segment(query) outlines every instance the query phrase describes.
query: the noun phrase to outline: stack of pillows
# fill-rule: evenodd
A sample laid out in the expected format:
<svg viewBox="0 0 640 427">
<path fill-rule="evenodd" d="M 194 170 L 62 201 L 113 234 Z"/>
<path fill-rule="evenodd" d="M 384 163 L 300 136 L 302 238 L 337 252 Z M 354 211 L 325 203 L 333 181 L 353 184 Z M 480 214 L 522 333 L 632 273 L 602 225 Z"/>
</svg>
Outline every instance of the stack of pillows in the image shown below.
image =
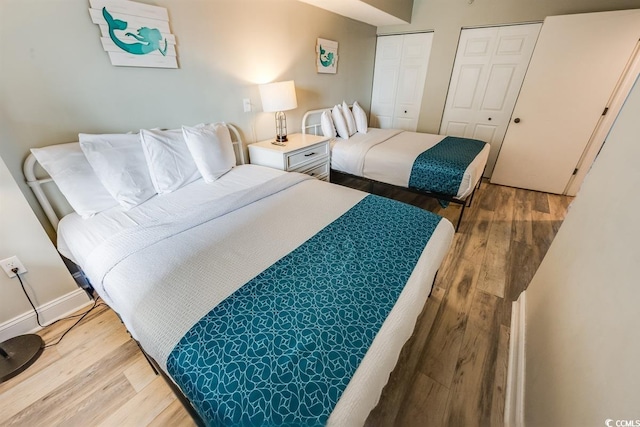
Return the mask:
<svg viewBox="0 0 640 427">
<path fill-rule="evenodd" d="M 352 111 L 348 106 L 344 100 L 341 105 L 339 104 L 335 106 L 330 110 L 324 111 L 321 116 L 321 128 L 324 136 L 333 138 L 337 136 L 343 139 L 347 139 L 356 133 L 361 133 L 366 134 L 368 127 L 366 114 L 357 101 L 353 103 Z"/>
<path fill-rule="evenodd" d="M 157 194 L 167 194 L 202 177 L 207 182 L 213 182 L 231 169 L 237 163 L 229 130 L 223 122 L 171 130 L 142 130 L 138 133 L 93 135 L 79 133 L 79 143 L 62 144 L 31 150 L 40 164 L 52 178 L 75 211 L 84 218 L 119 205 L 126 210 L 141 204 Z"/>
</svg>

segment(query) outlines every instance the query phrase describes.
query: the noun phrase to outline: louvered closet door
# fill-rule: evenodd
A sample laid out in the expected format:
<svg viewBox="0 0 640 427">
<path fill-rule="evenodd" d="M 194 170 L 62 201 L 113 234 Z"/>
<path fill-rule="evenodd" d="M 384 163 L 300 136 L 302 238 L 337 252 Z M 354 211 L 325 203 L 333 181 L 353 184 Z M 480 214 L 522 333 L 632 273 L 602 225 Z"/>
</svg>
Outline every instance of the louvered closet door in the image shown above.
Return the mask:
<svg viewBox="0 0 640 427">
<path fill-rule="evenodd" d="M 390 36 L 379 36 L 377 42 L 373 84 L 371 112 L 370 117 L 371 126 L 383 128 L 394 128 L 415 131 L 417 126 L 433 37 L 433 33 L 419 33 Z"/>
<path fill-rule="evenodd" d="M 441 134 L 478 139 L 490 143 L 491 147 L 485 175 L 490 176 L 503 140 L 542 24 L 527 24 L 485 28 L 462 29 L 440 131 Z"/>
</svg>

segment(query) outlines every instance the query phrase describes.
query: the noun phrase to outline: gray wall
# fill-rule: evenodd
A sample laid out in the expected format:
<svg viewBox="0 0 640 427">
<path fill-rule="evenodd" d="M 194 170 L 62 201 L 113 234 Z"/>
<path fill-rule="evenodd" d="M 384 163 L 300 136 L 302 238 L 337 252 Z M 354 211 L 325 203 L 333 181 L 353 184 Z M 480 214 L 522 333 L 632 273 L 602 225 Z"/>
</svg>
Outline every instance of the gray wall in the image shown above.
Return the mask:
<svg viewBox="0 0 640 427">
<path fill-rule="evenodd" d="M 412 0 L 361 0 L 364 2 L 394 16 L 407 22 L 411 22 L 413 5 L 414 1 Z"/>
<path fill-rule="evenodd" d="M 171 28 L 176 37 L 180 70 L 113 67 L 100 43 L 98 26 L 90 21 L 88 0 L 0 0 L 0 155 L 11 175 L 18 184 L 22 193 L 53 237 L 53 232 L 23 178 L 21 168 L 30 148 L 77 140 L 77 133 L 118 132 L 154 127 L 177 127 L 202 122 L 225 121 L 238 125 L 248 142 L 270 138 L 274 133 L 273 114 L 262 113 L 257 83 L 293 79 L 296 84 L 299 108 L 287 113 L 290 134 L 301 129 L 300 121 L 305 111 L 341 102 L 357 100 L 369 109 L 376 36 L 376 28 L 293 0 L 159 0 L 149 3 L 168 8 Z M 38 303 L 43 303 L 69 293 L 70 275 L 60 280 L 37 280 L 50 268 L 43 262 L 29 259 L 28 278 L 39 296 Z M 46 251 L 48 243 L 22 232 L 22 227 L 2 227 L 0 257 L 14 255 L 25 245 L 35 251 Z M 334 75 L 317 74 L 315 66 L 315 45 L 318 37 L 339 41 L 338 73 Z M 24 296 L 17 292 L 5 292 L 4 281 L 0 279 L 0 324 L 29 309 Z M 23 217 L 14 203 L 3 203 L 0 210 L 1 221 Z M 247 114 L 242 111 L 242 98 L 250 98 L 256 111 Z"/>
<path fill-rule="evenodd" d="M 640 341 L 638 337 L 640 289 L 638 279 L 640 228 L 636 219 L 640 203 L 634 196 L 640 183 L 640 168 L 636 165 L 640 154 L 639 136 L 640 132 L 640 84 L 636 83 L 587 177 L 555 239 L 526 292 L 526 338 L 525 419 L 528 426 L 571 426 L 604 425 L 606 419 L 636 420 L 640 418 L 640 367 L 638 363 Z"/>
<path fill-rule="evenodd" d="M 21 165 L 29 148 L 76 140 L 78 132 L 117 132 L 149 127 L 169 127 L 212 121 L 227 121 L 238 125 L 249 142 L 269 138 L 274 132 L 272 115 L 259 112 L 242 113 L 242 98 L 250 97 L 256 110 L 261 111 L 257 83 L 293 79 L 296 84 L 299 108 L 287 113 L 290 132 L 300 130 L 300 120 L 306 110 L 334 104 L 344 99 L 350 102 L 357 100 L 369 108 L 375 46 L 375 28 L 293 0 L 163 0 L 149 3 L 168 8 L 172 32 L 176 35 L 180 70 L 113 67 L 101 46 L 98 27 L 89 20 L 88 0 L 1 0 L 0 8 L 0 154 L 38 215 L 43 218 L 29 190 L 22 183 Z M 338 73 L 334 75 L 317 74 L 315 67 L 315 45 L 318 37 L 339 41 Z"/>
<path fill-rule="evenodd" d="M 21 275 L 24 285 L 37 307 L 50 303 L 62 296 L 66 296 L 78 289 L 75 283 L 51 242 L 9 172 L 4 162 L 0 158 L 0 260 L 16 255 L 26 268 L 28 273 Z M 19 322 L 7 322 L 26 313 L 32 313 L 31 308 L 16 278 L 10 278 L 0 270 L 0 342 L 18 334 L 26 332 L 37 326 L 35 320 Z M 62 305 L 41 314 L 42 321 L 48 323 L 52 318 L 65 314 L 66 310 L 73 310 L 74 306 L 69 307 L 65 304 L 58 301 Z M 71 303 L 83 304 L 88 301 L 87 295 L 82 295 Z"/>
<path fill-rule="evenodd" d="M 412 21 L 410 25 L 387 26 L 378 28 L 378 34 L 386 34 L 428 30 L 434 30 L 434 37 L 418 126 L 418 131 L 437 133 L 439 129 L 456 52 L 460 32 L 461 28 L 538 21 L 542 21 L 546 16 L 623 9 L 640 8 L 640 0 L 534 0 L 476 0 L 469 4 L 469 0 L 452 1 L 448 0 L 414 0 Z"/>
</svg>

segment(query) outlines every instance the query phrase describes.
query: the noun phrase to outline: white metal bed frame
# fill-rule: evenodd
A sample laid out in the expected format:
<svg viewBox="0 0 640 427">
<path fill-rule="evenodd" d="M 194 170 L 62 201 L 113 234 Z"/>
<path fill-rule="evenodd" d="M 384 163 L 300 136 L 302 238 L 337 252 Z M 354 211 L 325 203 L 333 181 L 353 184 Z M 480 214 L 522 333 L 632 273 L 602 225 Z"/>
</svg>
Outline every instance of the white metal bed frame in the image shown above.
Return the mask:
<svg viewBox="0 0 640 427">
<path fill-rule="evenodd" d="M 37 178 L 37 170 L 41 169 L 34 155 L 30 153 L 23 163 L 23 172 L 28 186 L 30 187 L 52 226 L 57 232 L 58 223 L 63 215 L 58 215 L 55 208 L 58 208 L 60 212 L 70 213 L 70 206 L 54 206 L 44 190 L 43 185 L 54 182 L 45 172 L 42 173 L 43 177 Z M 225 123 L 231 134 L 236 156 L 236 164 L 241 165 L 246 163 L 245 158 L 245 147 L 239 131 L 234 125 Z M 54 184 L 53 186 L 57 191 L 57 187 Z"/>
<path fill-rule="evenodd" d="M 37 168 L 42 169 L 39 165 L 34 155 L 30 153 L 23 165 L 23 172 L 26 179 L 26 182 L 33 191 L 38 201 L 56 232 L 60 219 L 50 199 L 44 190 L 43 185 L 54 182 L 53 179 L 43 172 L 44 177 L 38 178 L 36 172 Z M 134 340 L 156 374 L 161 375 L 198 426 L 203 426 L 204 424 L 200 417 L 184 394 L 176 385 L 171 378 L 162 371 L 155 360 L 147 354 L 138 341 Z M 231 134 L 236 156 L 236 164 L 241 165 L 246 163 L 245 158 L 245 147 L 239 131 L 235 126 L 225 123 Z M 59 206 L 55 206 L 63 211 L 70 209 L 70 206 L 63 208 Z M 52 187 L 62 196 L 62 195 L 54 184 Z"/>
</svg>

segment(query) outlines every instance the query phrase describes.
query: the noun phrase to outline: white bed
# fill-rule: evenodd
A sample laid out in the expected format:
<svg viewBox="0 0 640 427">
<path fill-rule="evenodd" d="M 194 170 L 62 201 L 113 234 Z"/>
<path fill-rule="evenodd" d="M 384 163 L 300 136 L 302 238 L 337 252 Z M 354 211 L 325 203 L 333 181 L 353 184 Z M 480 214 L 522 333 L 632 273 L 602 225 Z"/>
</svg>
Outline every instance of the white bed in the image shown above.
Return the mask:
<svg viewBox="0 0 640 427">
<path fill-rule="evenodd" d="M 368 180 L 371 184 L 382 183 L 435 197 L 441 200 L 462 204 L 463 210 L 460 215 L 460 219 L 482 177 L 488 158 L 490 147 L 487 143 L 465 167 L 456 189 L 444 192 L 426 182 L 421 182 L 418 189 L 411 185 L 412 168 L 419 156 L 445 139 L 446 135 L 438 135 L 405 131 L 397 129 L 380 129 L 367 127 L 365 118 L 361 118 L 362 123 L 358 125 L 358 131 L 346 131 L 348 138 L 340 137 L 341 133 L 331 138 L 331 171 Z M 308 111 L 302 118 L 302 133 L 322 134 L 324 130 L 320 118 L 325 112 L 333 111 L 327 108 Z M 343 103 L 341 111 L 350 109 Z M 460 138 L 460 142 L 477 141 Z M 335 128 L 340 128 L 336 123 Z"/>
<path fill-rule="evenodd" d="M 213 183 L 197 180 L 172 193 L 155 197 L 127 211 L 116 206 L 85 220 L 75 213 L 66 214 L 57 227 L 59 251 L 83 269 L 97 292 L 119 315 L 125 325 L 147 354 L 165 371 L 168 355 L 188 330 L 214 307 L 254 277 L 291 252 L 365 198 L 368 194 L 295 174 L 253 165 L 239 165 Z M 330 415 L 326 425 L 347 426 L 361 425 L 377 402 L 404 344 L 413 331 L 416 319 L 429 295 L 435 275 L 452 242 L 453 226 L 444 218 L 438 224 L 423 250 L 407 283 Z M 30 156 L 25 163 L 25 175 L 55 226 L 57 218 L 41 188 L 47 179 L 36 179 L 33 173 L 35 160 Z"/>
<path fill-rule="evenodd" d="M 409 187 L 411 167 L 418 156 L 444 139 L 445 135 L 438 135 L 403 131 L 396 129 L 387 129 L 369 128 L 366 134 L 356 133 L 347 140 L 340 138 L 335 138 L 331 143 L 331 168 L 336 171 L 367 178 L 372 180 L 406 188 Z M 471 194 L 481 177 L 488 157 L 489 146 L 488 143 L 481 152 L 469 165 L 464 172 L 462 180 L 454 197 L 462 200 Z"/>
</svg>

